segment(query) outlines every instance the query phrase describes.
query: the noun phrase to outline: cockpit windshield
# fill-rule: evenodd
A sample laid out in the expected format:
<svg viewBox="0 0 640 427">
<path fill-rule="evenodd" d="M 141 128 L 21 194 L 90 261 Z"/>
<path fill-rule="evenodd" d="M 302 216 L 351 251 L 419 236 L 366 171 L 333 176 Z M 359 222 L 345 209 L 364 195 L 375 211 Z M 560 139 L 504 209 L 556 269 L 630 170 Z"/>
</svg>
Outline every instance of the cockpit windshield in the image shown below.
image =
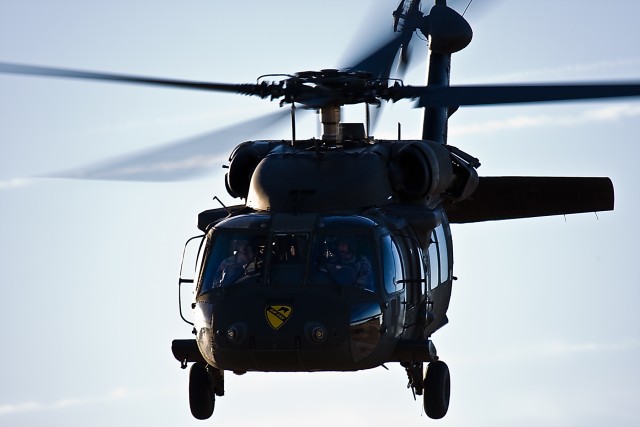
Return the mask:
<svg viewBox="0 0 640 427">
<path fill-rule="evenodd" d="M 312 282 L 319 284 L 326 283 L 335 283 L 345 286 L 353 287 L 371 291 L 375 291 L 375 270 L 372 263 L 374 259 L 373 256 L 370 237 L 365 235 L 319 234 L 315 238 L 313 258 L 311 269 Z"/>
<path fill-rule="evenodd" d="M 330 217 L 314 231 L 302 232 L 278 232 L 261 225 L 266 223 L 264 216 L 234 218 L 238 228 L 217 227 L 210 232 L 205 261 L 199 285 L 199 295 L 215 289 L 244 284 L 262 285 L 272 288 L 296 288 L 307 285 L 312 286 L 337 285 L 376 292 L 378 288 L 378 270 L 370 224 L 363 219 L 348 217 L 349 223 L 342 217 Z"/>
<path fill-rule="evenodd" d="M 241 233 L 230 230 L 219 230 L 212 242 L 201 285 L 201 293 L 214 288 L 229 286 L 239 282 L 256 282 L 262 277 L 264 270 L 266 235 L 254 233 Z"/>
</svg>

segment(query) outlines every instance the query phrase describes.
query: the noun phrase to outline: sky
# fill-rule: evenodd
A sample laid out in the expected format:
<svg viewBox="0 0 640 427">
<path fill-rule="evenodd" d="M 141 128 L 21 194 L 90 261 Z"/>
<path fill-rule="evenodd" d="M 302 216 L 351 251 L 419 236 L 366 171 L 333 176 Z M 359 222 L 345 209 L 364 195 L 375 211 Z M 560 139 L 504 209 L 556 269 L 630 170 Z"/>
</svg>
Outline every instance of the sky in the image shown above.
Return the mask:
<svg viewBox="0 0 640 427">
<path fill-rule="evenodd" d="M 480 175 L 609 176 L 617 189 L 614 212 L 453 226 L 455 284 L 449 312 L 450 324 L 432 336 L 439 353 L 452 372 L 450 413 L 441 421 L 428 420 L 406 386 L 405 370 L 396 365 L 353 373 L 252 373 L 226 376 L 226 395 L 218 400 L 211 421 L 193 420 L 188 409 L 188 375 L 171 356 L 170 340 L 190 337 L 190 328 L 178 317 L 177 278 L 183 243 L 196 233 L 196 213 L 216 206 L 215 195 L 228 204 L 239 203 L 225 193 L 222 167 L 199 179 L 175 183 L 135 183 L 36 178 L 197 135 L 276 110 L 277 103 L 237 96 L 110 84 L 0 75 L 0 340 L 0 425 L 15 426 L 94 426 L 283 425 L 420 426 L 637 426 L 640 422 L 640 322 L 637 260 L 638 210 L 640 100 L 460 109 L 450 120 L 450 143 L 481 159 Z M 287 0 L 233 2 L 223 1 L 152 1 L 0 0 L 0 61 L 219 82 L 253 82 L 259 75 L 338 67 L 377 37 L 379 25 L 390 25 L 395 2 L 366 0 L 303 2 Z M 638 1 L 605 2 L 592 0 L 474 1 L 466 15 L 474 30 L 474 41 L 452 61 L 452 84 L 554 81 L 638 80 L 640 76 Z M 375 135 L 393 138 L 399 121 L 405 138 L 419 137 L 420 112 L 406 102 L 386 106 Z M 406 83 L 424 84 L 424 67 L 417 66 L 406 76 Z M 251 138 L 287 138 L 289 128 L 259 132 Z M 316 136 L 314 123 L 299 128 L 298 135 Z M 219 141 L 226 151 L 240 141 Z M 461 10 L 465 1 L 449 3 Z"/>
</svg>

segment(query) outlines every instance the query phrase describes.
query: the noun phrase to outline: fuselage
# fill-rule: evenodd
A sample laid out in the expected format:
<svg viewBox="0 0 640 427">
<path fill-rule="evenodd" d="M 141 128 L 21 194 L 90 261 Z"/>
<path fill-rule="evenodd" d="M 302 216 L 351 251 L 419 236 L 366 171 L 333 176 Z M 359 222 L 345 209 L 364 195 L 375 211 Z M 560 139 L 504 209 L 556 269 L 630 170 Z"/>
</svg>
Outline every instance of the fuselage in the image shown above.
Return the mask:
<svg viewBox="0 0 640 427">
<path fill-rule="evenodd" d="M 354 213 L 297 214 L 257 212 L 232 216 L 209 229 L 202 250 L 195 304 L 195 329 L 197 345 L 206 362 L 219 369 L 235 371 L 347 371 L 371 368 L 390 361 L 430 360 L 426 338 L 445 321 L 451 285 L 451 241 L 448 226 L 442 212 L 437 210 L 423 211 L 420 237 L 405 218 L 390 208 Z"/>
</svg>

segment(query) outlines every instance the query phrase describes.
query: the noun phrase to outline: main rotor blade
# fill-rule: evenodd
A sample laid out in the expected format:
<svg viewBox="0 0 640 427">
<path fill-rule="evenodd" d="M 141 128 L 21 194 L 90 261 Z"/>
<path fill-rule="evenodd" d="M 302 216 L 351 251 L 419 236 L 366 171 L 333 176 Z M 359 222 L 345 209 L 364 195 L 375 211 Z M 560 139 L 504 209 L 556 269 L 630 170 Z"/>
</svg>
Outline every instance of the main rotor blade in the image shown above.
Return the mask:
<svg viewBox="0 0 640 427">
<path fill-rule="evenodd" d="M 0 62 L 0 73 L 23 75 L 55 77 L 91 80 L 122 83 L 157 86 L 185 89 L 209 91 L 248 94 L 259 95 L 261 86 L 256 84 L 232 84 L 181 80 L 120 74 L 116 74 L 59 68 L 35 66 L 30 65 Z"/>
<path fill-rule="evenodd" d="M 343 52 L 340 62 L 340 69 L 344 71 L 354 71 L 369 72 L 376 78 L 388 78 L 399 48 L 398 34 L 394 32 L 390 13 L 377 6 L 369 8 L 353 38 L 347 45 L 347 50 Z M 393 0 L 388 0 L 390 8 Z"/>
<path fill-rule="evenodd" d="M 385 41 L 382 45 L 368 54 L 364 57 L 358 60 L 357 64 L 344 68 L 349 71 L 363 71 L 371 73 L 374 77 L 382 79 L 388 79 L 390 76 L 392 67 L 394 63 L 402 42 L 399 36 L 395 36 L 390 39 Z"/>
<path fill-rule="evenodd" d="M 289 116 L 289 109 L 284 109 L 279 111 L 233 125 L 228 127 L 164 146 L 159 148 L 151 149 L 86 167 L 49 174 L 41 177 L 128 181 L 148 181 L 155 182 L 178 181 L 196 177 L 210 172 L 226 160 L 234 146 L 252 137 L 257 131 L 269 128 L 281 123 Z"/>
<path fill-rule="evenodd" d="M 372 35 L 378 38 L 370 49 L 366 50 L 365 54 L 359 56 L 355 63 L 343 69 L 350 71 L 362 71 L 371 73 L 374 77 L 385 80 L 391 77 L 402 78 L 411 61 L 411 56 L 409 52 L 410 42 L 420 20 L 423 16 L 420 10 L 420 0 L 412 0 L 405 7 L 404 0 L 392 15 L 394 19 L 394 26 L 390 21 L 379 21 L 379 18 L 374 19 L 375 22 L 366 21 L 367 26 L 360 31 L 368 36 L 364 39 L 371 40 Z M 392 69 L 397 57 L 398 75 L 392 76 Z"/>
<path fill-rule="evenodd" d="M 473 194 L 463 201 L 446 206 L 447 216 L 452 223 L 467 223 L 580 213 L 614 210 L 614 191 L 612 181 L 608 178 L 578 177 L 531 177 L 505 176 L 503 177 L 480 177 L 478 188 Z"/>
<path fill-rule="evenodd" d="M 490 105 L 543 102 L 581 100 L 640 96 L 640 82 L 628 82 L 626 83 L 590 83 L 586 84 L 564 83 L 516 85 L 451 86 L 436 86 L 416 87 L 412 86 L 389 88 L 393 99 L 397 99 L 396 93 L 402 98 L 418 98 L 416 107 L 435 107 L 473 105 Z"/>
</svg>

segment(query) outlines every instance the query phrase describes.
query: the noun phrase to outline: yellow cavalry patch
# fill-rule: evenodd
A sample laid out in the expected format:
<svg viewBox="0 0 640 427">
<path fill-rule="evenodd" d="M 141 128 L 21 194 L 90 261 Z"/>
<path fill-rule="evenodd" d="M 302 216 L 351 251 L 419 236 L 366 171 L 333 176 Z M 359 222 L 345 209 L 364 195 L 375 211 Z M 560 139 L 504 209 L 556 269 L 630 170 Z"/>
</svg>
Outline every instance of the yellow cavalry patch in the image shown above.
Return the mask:
<svg viewBox="0 0 640 427">
<path fill-rule="evenodd" d="M 265 310 L 265 314 L 267 322 L 272 329 L 276 330 L 280 328 L 288 319 L 291 315 L 292 311 L 292 307 L 284 305 L 273 305 L 271 306 L 267 306 Z"/>
</svg>

